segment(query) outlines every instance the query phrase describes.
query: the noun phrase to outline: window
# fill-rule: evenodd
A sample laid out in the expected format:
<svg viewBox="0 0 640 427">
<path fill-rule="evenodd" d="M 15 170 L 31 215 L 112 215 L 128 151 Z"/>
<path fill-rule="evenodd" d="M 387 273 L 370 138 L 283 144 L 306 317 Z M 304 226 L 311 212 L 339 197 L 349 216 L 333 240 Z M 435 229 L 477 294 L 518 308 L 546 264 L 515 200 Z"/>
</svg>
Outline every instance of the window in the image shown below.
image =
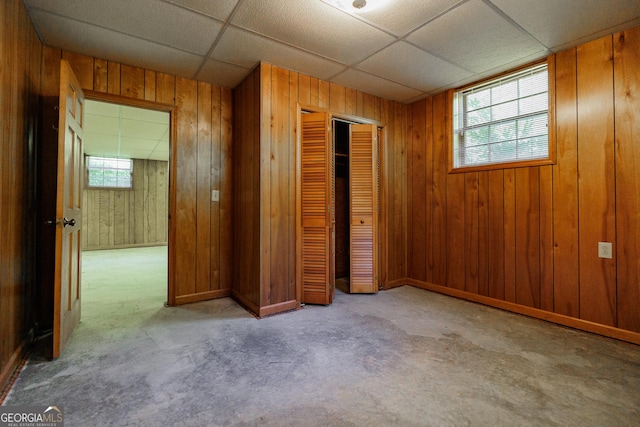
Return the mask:
<svg viewBox="0 0 640 427">
<path fill-rule="evenodd" d="M 133 161 L 131 159 L 111 158 L 89 156 L 87 159 L 88 183 L 88 187 L 94 188 L 98 187 L 117 188 L 132 188 Z"/>
<path fill-rule="evenodd" d="M 453 168 L 460 168 L 550 159 L 548 132 L 549 116 L 548 76 L 546 63 L 532 67 L 482 84 L 457 91 L 454 96 L 453 107 Z"/>
</svg>

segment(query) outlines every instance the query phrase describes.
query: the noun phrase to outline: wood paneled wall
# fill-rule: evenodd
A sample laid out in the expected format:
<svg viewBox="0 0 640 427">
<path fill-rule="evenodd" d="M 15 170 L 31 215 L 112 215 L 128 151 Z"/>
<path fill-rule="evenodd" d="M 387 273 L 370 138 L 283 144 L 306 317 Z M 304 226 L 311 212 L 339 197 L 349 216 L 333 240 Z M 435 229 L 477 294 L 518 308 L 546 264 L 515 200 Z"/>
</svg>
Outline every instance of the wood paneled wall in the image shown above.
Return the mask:
<svg viewBox="0 0 640 427">
<path fill-rule="evenodd" d="M 170 172 L 169 239 L 170 276 L 169 304 L 179 304 L 230 295 L 231 284 L 232 236 L 231 232 L 232 184 L 231 168 L 232 114 L 231 90 L 192 80 L 136 67 L 46 47 L 45 52 L 45 69 L 59 69 L 60 58 L 68 60 L 83 89 L 124 97 L 174 105 Z M 219 201 L 212 201 L 212 190 L 220 190 Z M 56 76 L 50 76 L 45 83 L 53 85 Z"/>
<path fill-rule="evenodd" d="M 86 250 L 159 245 L 168 243 L 168 207 L 169 203 L 168 182 L 168 162 L 142 159 L 133 159 L 132 189 L 112 189 L 84 188 L 83 193 L 83 225 L 82 248 Z"/>
<path fill-rule="evenodd" d="M 0 391 L 16 368 L 34 325 L 35 275 L 35 166 L 38 125 L 42 46 L 22 2 L 18 0 L 7 0 L 0 3 L 0 92 L 0 127 L 2 134 L 0 141 L 2 156 L 0 160 L 0 260 Z"/>
<path fill-rule="evenodd" d="M 607 333 L 609 326 L 640 333 L 640 139 L 640 27 L 596 40 L 550 57 L 550 73 L 554 77 L 556 126 L 557 160 L 555 165 L 452 174 L 447 171 L 447 153 L 449 149 L 451 100 L 446 92 L 412 104 L 409 109 L 408 205 L 409 209 L 408 276 L 412 284 L 439 290 L 445 287 L 464 297 L 476 295 L 507 302 L 517 306 L 538 309 L 541 317 L 550 312 L 603 325 L 596 331 Z M 598 258 L 598 242 L 613 242 L 613 259 Z M 577 323 L 572 326 L 584 327 L 586 323 Z"/>
<path fill-rule="evenodd" d="M 262 62 L 241 84 L 234 92 L 235 143 L 234 148 L 234 181 L 236 188 L 235 262 L 234 295 L 254 312 L 263 315 L 297 307 L 300 298 L 296 295 L 296 198 L 296 167 L 297 113 L 299 105 L 346 115 L 357 116 L 381 122 L 385 128 L 386 135 L 384 147 L 384 196 L 387 204 L 382 207 L 388 221 L 385 231 L 389 244 L 388 256 L 385 261 L 388 274 L 382 278 L 385 285 L 406 278 L 406 144 L 407 106 L 271 65 Z"/>
</svg>

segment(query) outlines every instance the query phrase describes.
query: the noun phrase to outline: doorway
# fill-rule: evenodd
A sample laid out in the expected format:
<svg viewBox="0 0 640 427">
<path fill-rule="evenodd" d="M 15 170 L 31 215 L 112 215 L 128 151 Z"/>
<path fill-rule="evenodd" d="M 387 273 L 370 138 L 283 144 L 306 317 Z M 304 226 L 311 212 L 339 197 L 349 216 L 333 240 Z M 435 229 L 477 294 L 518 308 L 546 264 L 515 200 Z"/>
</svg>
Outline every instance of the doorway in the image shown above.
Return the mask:
<svg viewBox="0 0 640 427">
<path fill-rule="evenodd" d="M 325 112 L 316 113 L 300 111 L 301 130 L 298 149 L 298 177 L 297 240 L 301 243 L 297 269 L 303 303 L 328 305 L 332 303 L 337 277 L 339 286 L 344 283 L 348 273 L 348 293 L 377 293 L 379 286 L 379 244 L 380 190 L 379 131 L 376 123 L 357 123 L 358 118 L 337 117 Z"/>
<path fill-rule="evenodd" d="M 335 223 L 333 229 L 335 242 L 333 251 L 335 288 L 345 293 L 349 293 L 350 257 L 350 220 L 349 216 L 350 196 L 349 157 L 349 122 L 334 118 L 333 122 L 334 166 L 335 173 L 333 187 L 335 214 Z"/>
<path fill-rule="evenodd" d="M 162 308 L 168 297 L 169 191 L 170 113 L 113 102 L 87 99 L 85 107 L 84 145 L 85 183 L 82 193 L 83 206 L 82 265 L 83 318 L 95 318 L 96 311 L 104 311 L 105 306 L 117 306 L 123 309 L 139 310 L 148 303 Z"/>
</svg>

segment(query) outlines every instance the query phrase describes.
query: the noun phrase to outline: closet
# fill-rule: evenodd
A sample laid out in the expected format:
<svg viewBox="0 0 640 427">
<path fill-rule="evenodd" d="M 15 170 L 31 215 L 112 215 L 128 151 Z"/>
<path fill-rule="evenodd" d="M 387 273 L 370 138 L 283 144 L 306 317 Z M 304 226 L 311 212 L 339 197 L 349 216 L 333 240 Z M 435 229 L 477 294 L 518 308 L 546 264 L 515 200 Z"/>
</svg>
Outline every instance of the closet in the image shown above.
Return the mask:
<svg viewBox="0 0 640 427">
<path fill-rule="evenodd" d="M 378 240 L 379 194 L 378 129 L 374 124 L 355 124 L 337 120 L 335 139 L 329 115 L 325 113 L 309 113 L 301 115 L 300 200 L 301 221 L 300 232 L 301 249 L 302 303 L 328 304 L 332 302 L 336 276 L 349 275 L 349 293 L 375 293 L 378 289 Z M 348 233 L 348 253 L 347 248 L 347 229 Z"/>
</svg>

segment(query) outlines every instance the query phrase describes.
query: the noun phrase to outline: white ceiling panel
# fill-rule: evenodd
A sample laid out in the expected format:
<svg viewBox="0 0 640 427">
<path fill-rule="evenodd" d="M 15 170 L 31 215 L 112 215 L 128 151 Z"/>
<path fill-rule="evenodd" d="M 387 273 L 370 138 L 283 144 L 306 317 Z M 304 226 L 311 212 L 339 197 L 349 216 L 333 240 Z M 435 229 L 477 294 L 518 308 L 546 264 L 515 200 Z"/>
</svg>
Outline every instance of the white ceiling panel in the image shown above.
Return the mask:
<svg viewBox="0 0 640 427">
<path fill-rule="evenodd" d="M 212 55 L 214 59 L 222 59 L 247 68 L 251 68 L 261 60 L 276 65 L 287 64 L 287 69 L 313 75 L 325 80 L 343 70 L 345 66 L 338 63 L 309 53 L 303 50 L 286 45 L 276 41 L 242 29 L 230 27 L 225 32 Z"/>
<path fill-rule="evenodd" d="M 87 100 L 85 104 L 85 118 L 88 115 L 97 115 L 111 117 L 119 117 L 121 106 L 112 103 L 102 102 L 95 102 L 91 100 Z"/>
<path fill-rule="evenodd" d="M 168 161 L 169 159 L 169 151 L 162 151 L 156 150 L 148 155 L 147 159 L 151 160 L 162 161 Z"/>
<path fill-rule="evenodd" d="M 176 4 L 218 19 L 224 21 L 228 19 L 231 13 L 238 2 L 238 0 L 214 0 L 216 1 L 208 0 L 164 0 L 170 3 Z"/>
<path fill-rule="evenodd" d="M 223 23 L 205 16 L 171 4 L 154 0 L 114 0 L 104 1 L 66 0 L 56 2 L 55 9 L 56 14 L 91 24 L 109 28 L 116 31 L 185 51 L 205 56 L 222 27 Z M 51 12 L 53 2 L 45 0 L 29 0 L 29 6 Z"/>
<path fill-rule="evenodd" d="M 168 124 L 161 124 L 129 119 L 122 119 L 121 126 L 122 133 L 121 134 L 123 137 L 136 138 L 160 139 L 167 132 Z"/>
<path fill-rule="evenodd" d="M 121 106 L 122 110 L 122 117 L 128 119 L 133 119 L 146 122 L 164 124 L 162 125 L 168 126 L 169 120 L 169 113 L 167 112 L 153 110 L 134 107 L 128 106 Z"/>
<path fill-rule="evenodd" d="M 415 89 L 401 85 L 397 83 L 375 76 L 359 70 L 350 69 L 342 73 L 331 79 L 331 82 L 352 88 L 359 88 L 359 90 L 391 100 L 403 102 L 407 99 L 417 97 L 424 94 Z"/>
<path fill-rule="evenodd" d="M 242 0 L 232 21 L 233 24 L 291 44 L 346 64 L 354 64 L 394 41 L 393 37 L 377 29 L 354 18 L 346 13 L 319 1 L 299 0 Z"/>
<path fill-rule="evenodd" d="M 640 0 L 368 0 L 365 8 L 354 12 L 350 0 L 23 0 L 41 39 L 48 46 L 231 88 L 236 87 L 259 62 L 263 61 L 395 100 L 411 101 L 447 88 L 478 80 L 496 72 L 519 66 L 554 51 L 569 48 L 607 34 L 640 25 Z"/>
<path fill-rule="evenodd" d="M 85 137 L 84 146 L 85 154 L 109 157 L 131 157 L 131 152 L 135 152 L 135 158 L 150 158 L 151 154 L 158 151 L 160 152 L 154 155 L 159 160 L 168 160 L 170 118 L 169 113 L 91 100 L 86 100 Z"/>
<path fill-rule="evenodd" d="M 89 128 L 91 133 L 97 133 L 105 135 L 118 135 L 119 121 L 118 117 L 113 117 L 90 114 L 85 114 L 84 120 L 85 126 L 88 130 Z"/>
<path fill-rule="evenodd" d="M 154 150 L 158 146 L 159 142 L 158 140 L 138 138 L 127 137 L 123 137 L 120 141 L 120 148 L 125 147 L 132 148 L 138 150 L 142 150 L 150 152 Z"/>
<path fill-rule="evenodd" d="M 360 11 L 354 13 L 377 26 L 393 33 L 398 36 L 402 36 L 415 29 L 442 13 L 462 0 L 394 0 L 385 2 L 382 7 L 370 9 L 365 7 Z M 330 4 L 332 0 L 325 0 Z"/>
<path fill-rule="evenodd" d="M 202 57 L 113 31 L 55 15 L 41 11 L 33 11 L 31 15 L 33 20 L 38 23 L 39 32 L 48 45 L 91 56 L 182 76 L 194 75 L 202 60 Z M 60 31 L 61 27 L 65 31 Z"/>
<path fill-rule="evenodd" d="M 195 78 L 199 80 L 212 83 L 218 86 L 230 88 L 235 88 L 251 70 L 251 68 L 247 68 L 212 59 L 208 59 Z"/>
<path fill-rule="evenodd" d="M 409 36 L 408 40 L 433 53 L 443 59 L 475 72 L 479 73 L 503 64 L 538 52 L 542 54 L 546 51 L 545 47 L 530 36 L 517 28 L 480 0 L 472 0 L 465 3 L 430 23 Z"/>
<path fill-rule="evenodd" d="M 113 152 L 115 155 L 117 152 L 118 144 L 118 140 L 117 135 L 109 134 L 98 133 L 90 131 L 86 131 L 85 134 L 84 145 L 84 149 L 86 153 L 91 153 L 95 151 L 106 152 Z"/>
<path fill-rule="evenodd" d="M 473 74 L 431 55 L 405 42 L 400 41 L 390 46 L 359 64 L 357 68 L 367 71 L 393 81 L 402 81 L 407 85 L 419 90 L 428 92 L 468 77 Z M 402 64 L 401 68 L 398 64 Z"/>
<path fill-rule="evenodd" d="M 491 0 L 495 5 L 546 46 L 553 49 L 570 44 L 575 44 L 575 40 L 592 39 L 613 32 L 621 28 L 627 28 L 633 24 L 638 25 L 640 13 L 640 0 L 583 0 L 577 1 L 541 0 Z"/>
</svg>

